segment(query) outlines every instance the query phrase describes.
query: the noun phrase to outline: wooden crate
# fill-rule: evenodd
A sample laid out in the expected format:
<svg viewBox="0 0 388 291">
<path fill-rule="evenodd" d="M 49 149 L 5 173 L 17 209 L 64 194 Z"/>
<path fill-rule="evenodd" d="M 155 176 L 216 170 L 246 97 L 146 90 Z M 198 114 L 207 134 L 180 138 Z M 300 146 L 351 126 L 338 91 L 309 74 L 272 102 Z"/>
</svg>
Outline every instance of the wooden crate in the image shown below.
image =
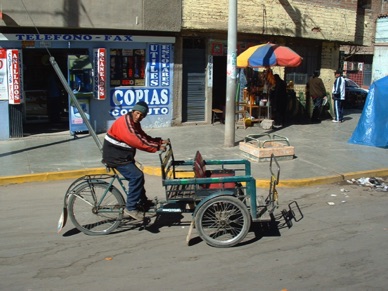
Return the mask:
<svg viewBox="0 0 388 291">
<path fill-rule="evenodd" d="M 256 144 L 249 142 L 239 142 L 239 148 L 243 153 L 244 156 L 254 161 L 260 162 L 265 161 L 270 161 L 272 153 L 279 160 L 293 160 L 295 153 L 294 147 L 277 141 L 273 141 L 265 144 L 265 147 L 260 147 Z"/>
</svg>

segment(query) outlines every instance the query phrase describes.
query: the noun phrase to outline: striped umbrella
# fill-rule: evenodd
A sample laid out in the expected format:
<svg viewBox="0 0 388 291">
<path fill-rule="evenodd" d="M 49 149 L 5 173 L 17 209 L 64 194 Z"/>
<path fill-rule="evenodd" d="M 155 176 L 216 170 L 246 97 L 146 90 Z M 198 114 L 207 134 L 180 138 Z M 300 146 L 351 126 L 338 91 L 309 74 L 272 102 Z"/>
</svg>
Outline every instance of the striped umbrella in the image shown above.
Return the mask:
<svg viewBox="0 0 388 291">
<path fill-rule="evenodd" d="M 288 67 L 296 67 L 300 65 L 303 58 L 291 49 L 289 47 L 277 45 L 277 44 L 268 43 L 250 47 L 242 53 L 237 57 L 237 67 L 241 68 L 250 67 L 254 68 L 261 67 L 281 66 Z"/>
</svg>

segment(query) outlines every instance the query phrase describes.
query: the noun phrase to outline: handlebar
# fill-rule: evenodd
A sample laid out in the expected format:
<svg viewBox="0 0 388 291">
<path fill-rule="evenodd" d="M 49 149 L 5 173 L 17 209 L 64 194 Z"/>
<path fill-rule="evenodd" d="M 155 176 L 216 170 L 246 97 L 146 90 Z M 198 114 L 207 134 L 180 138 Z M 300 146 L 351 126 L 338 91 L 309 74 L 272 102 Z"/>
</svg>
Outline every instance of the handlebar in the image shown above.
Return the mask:
<svg viewBox="0 0 388 291">
<path fill-rule="evenodd" d="M 168 150 L 168 148 L 166 147 L 170 146 L 171 148 L 171 142 L 169 138 L 165 141 L 167 141 L 167 143 L 161 145 L 165 148 L 164 150 L 160 150 L 158 151 L 159 153 L 160 154 Z"/>
</svg>

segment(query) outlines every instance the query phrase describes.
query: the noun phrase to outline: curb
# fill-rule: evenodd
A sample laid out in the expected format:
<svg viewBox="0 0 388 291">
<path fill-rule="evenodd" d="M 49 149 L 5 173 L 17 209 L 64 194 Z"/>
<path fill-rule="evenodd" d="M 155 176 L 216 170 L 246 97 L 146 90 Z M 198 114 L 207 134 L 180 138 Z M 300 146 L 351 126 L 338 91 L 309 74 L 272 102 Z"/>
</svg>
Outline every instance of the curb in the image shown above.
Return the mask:
<svg viewBox="0 0 388 291">
<path fill-rule="evenodd" d="M 88 168 L 90 169 L 76 170 L 63 171 L 55 172 L 47 172 L 43 173 L 29 174 L 14 176 L 10 176 L 0 177 L 0 186 L 5 185 L 14 184 L 18 184 L 36 182 L 42 182 L 62 180 L 73 179 L 78 178 L 85 175 L 89 175 L 106 174 L 106 168 Z"/>
<path fill-rule="evenodd" d="M 102 168 L 91 168 L 79 170 L 73 170 L 56 172 L 52 172 L 29 174 L 14 176 L 8 176 L 0 177 L 0 186 L 14 184 L 18 184 L 36 182 L 58 181 L 59 180 L 75 179 L 85 175 L 92 175 L 107 174 L 106 169 L 101 167 Z M 381 169 L 353 172 L 329 176 L 314 177 L 302 179 L 292 179 L 284 180 L 280 179 L 278 187 L 291 188 L 300 187 L 304 187 L 342 182 L 347 180 L 373 176 L 388 176 L 388 168 L 383 168 Z M 144 166 L 143 173 L 154 176 L 161 176 L 160 167 Z M 256 188 L 268 188 L 270 183 L 269 179 L 256 179 Z"/>
</svg>

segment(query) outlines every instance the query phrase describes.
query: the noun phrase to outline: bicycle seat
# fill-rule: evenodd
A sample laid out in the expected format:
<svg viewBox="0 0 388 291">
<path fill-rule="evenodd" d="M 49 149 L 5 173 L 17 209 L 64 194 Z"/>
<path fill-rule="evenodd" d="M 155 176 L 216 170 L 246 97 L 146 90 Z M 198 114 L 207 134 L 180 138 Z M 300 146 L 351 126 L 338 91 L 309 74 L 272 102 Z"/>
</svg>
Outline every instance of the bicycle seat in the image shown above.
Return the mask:
<svg viewBox="0 0 388 291">
<path fill-rule="evenodd" d="M 108 173 L 110 173 L 112 168 L 113 167 L 111 167 L 103 160 L 101 160 L 101 163 L 105 166 L 107 174 Z"/>
</svg>

